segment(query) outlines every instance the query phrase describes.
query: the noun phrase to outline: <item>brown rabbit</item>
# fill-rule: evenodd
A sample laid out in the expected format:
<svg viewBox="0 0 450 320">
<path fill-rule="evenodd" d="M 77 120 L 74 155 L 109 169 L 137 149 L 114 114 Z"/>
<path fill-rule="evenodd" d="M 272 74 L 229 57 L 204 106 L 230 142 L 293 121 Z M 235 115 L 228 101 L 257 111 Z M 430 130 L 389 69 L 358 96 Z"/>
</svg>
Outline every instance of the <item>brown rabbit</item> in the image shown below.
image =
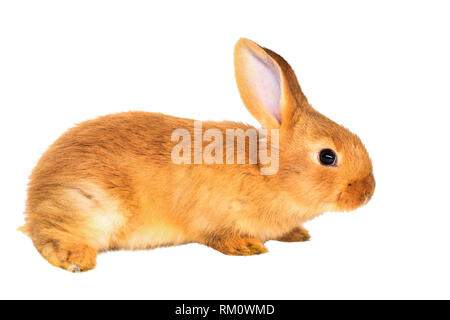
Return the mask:
<svg viewBox="0 0 450 320">
<path fill-rule="evenodd" d="M 270 134 L 258 137 L 258 146 L 267 143 L 276 148 L 270 154 L 278 156 L 279 166 L 270 174 L 261 174 L 263 167 L 260 157 L 251 162 L 250 147 L 237 147 L 232 156 L 244 150 L 245 162 L 233 164 L 216 162 L 207 164 L 194 162 L 199 150 L 193 154 L 194 163 L 173 161 L 173 151 L 177 144 L 172 135 L 176 128 L 195 136 L 194 121 L 155 113 L 131 112 L 110 115 L 84 122 L 66 132 L 43 155 L 30 177 L 26 214 L 26 223 L 22 230 L 27 233 L 42 256 L 54 265 L 75 272 L 95 268 L 97 252 L 113 249 L 141 249 L 195 242 L 204 244 L 228 255 L 253 255 L 267 252 L 264 242 L 269 240 L 292 241 L 304 241 L 309 239 L 309 233 L 301 224 L 327 211 L 348 211 L 363 205 L 371 198 L 375 186 L 371 161 L 365 148 L 358 137 L 313 109 L 302 92 L 292 69 L 279 55 L 246 39 L 240 39 L 235 48 L 235 69 L 238 87 L 245 105 L 262 126 L 279 134 L 279 145 Z M 236 122 L 201 122 L 202 130 L 216 129 L 225 134 L 227 129 L 237 129 L 236 137 L 250 142 L 248 131 L 256 128 Z M 200 153 L 208 148 L 201 146 Z M 189 154 L 184 160 L 192 160 Z"/>
</svg>

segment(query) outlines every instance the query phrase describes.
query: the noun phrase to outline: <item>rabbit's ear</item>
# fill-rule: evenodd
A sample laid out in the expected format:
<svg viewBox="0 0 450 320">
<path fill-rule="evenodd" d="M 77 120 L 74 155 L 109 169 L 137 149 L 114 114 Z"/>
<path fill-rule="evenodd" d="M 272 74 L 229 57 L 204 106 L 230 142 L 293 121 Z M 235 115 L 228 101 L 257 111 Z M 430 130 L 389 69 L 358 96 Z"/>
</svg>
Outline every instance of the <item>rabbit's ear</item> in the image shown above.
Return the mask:
<svg viewBox="0 0 450 320">
<path fill-rule="evenodd" d="M 308 105 L 306 99 L 301 91 L 294 73 L 285 60 L 275 53 L 267 49 L 261 47 L 255 43 L 247 39 L 241 39 L 236 43 L 234 54 L 235 74 L 239 91 L 242 99 L 245 105 L 250 112 L 261 124 L 264 128 L 280 128 L 281 125 L 286 126 L 291 125 L 291 120 L 296 108 Z"/>
</svg>

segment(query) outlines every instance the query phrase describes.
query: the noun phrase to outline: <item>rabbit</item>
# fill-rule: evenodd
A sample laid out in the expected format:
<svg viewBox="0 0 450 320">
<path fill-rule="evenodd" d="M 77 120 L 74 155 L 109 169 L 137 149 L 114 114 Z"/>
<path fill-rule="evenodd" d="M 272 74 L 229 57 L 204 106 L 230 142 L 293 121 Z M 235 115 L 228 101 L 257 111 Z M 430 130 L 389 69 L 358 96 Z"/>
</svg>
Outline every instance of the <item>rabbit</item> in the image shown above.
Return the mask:
<svg viewBox="0 0 450 320">
<path fill-rule="evenodd" d="M 234 53 L 235 73 L 238 89 L 245 106 L 265 130 L 278 133 L 278 143 L 274 152 L 279 159 L 278 168 L 271 174 L 262 174 L 260 169 L 266 166 L 259 161 L 229 164 L 207 163 L 175 163 L 172 159 L 173 148 L 178 143 L 172 139 L 173 131 L 180 128 L 195 136 L 195 121 L 156 113 L 134 111 L 108 115 L 80 123 L 70 129 L 54 142 L 43 155 L 30 176 L 25 215 L 25 225 L 20 229 L 28 235 L 39 252 L 51 264 L 75 273 L 94 269 L 98 253 L 116 249 L 147 249 L 191 243 L 200 243 L 227 255 L 252 255 L 266 253 L 265 242 L 271 240 L 293 242 L 310 240 L 310 236 L 303 224 L 327 211 L 351 211 L 367 203 L 374 193 L 375 183 L 371 160 L 363 144 L 357 136 L 313 109 L 301 90 L 293 70 L 281 56 L 247 39 L 241 39 L 236 43 Z M 241 133 L 257 128 L 238 122 L 221 122 L 201 121 L 202 130 L 216 129 L 224 133 L 231 128 Z M 258 145 L 264 141 L 272 145 L 273 139 L 269 134 L 258 138 Z M 250 160 L 247 148 L 245 159 Z"/>
</svg>

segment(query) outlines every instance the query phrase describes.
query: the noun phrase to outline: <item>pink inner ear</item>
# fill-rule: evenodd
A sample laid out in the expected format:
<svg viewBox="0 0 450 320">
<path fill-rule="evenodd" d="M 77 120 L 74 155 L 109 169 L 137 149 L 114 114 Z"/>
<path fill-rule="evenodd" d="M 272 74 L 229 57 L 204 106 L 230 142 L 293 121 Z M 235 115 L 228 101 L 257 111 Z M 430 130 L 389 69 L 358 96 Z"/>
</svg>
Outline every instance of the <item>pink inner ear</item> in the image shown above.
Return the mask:
<svg viewBox="0 0 450 320">
<path fill-rule="evenodd" d="M 249 72 L 249 84 L 251 89 L 260 102 L 263 107 L 281 124 L 281 80 L 278 68 L 269 58 L 260 57 L 250 51 L 248 59 L 247 71 Z"/>
</svg>

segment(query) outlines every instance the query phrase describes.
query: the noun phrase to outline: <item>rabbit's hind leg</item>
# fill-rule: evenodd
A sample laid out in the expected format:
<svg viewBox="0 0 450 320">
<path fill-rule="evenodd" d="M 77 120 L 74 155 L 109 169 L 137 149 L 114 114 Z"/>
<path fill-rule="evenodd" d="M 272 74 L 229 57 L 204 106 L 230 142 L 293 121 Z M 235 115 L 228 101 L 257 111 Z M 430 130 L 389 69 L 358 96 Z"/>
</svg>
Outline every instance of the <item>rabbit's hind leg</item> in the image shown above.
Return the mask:
<svg viewBox="0 0 450 320">
<path fill-rule="evenodd" d="M 35 243 L 36 247 L 43 257 L 53 265 L 67 270 L 71 272 L 83 272 L 94 268 L 96 264 L 97 250 L 90 246 L 81 242 L 75 241 L 69 237 L 65 237 L 65 239 L 61 238 L 41 238 L 38 244 Z"/>
<path fill-rule="evenodd" d="M 37 212 L 30 213 L 26 226 L 22 228 L 29 235 L 38 251 L 50 264 L 67 270 L 73 272 L 80 272 L 89 270 L 95 267 L 96 264 L 97 250 L 91 246 L 87 244 L 87 239 L 84 239 L 77 231 L 77 226 L 73 221 L 68 214 L 57 214 L 54 210 L 50 216 L 48 211 L 44 214 Z"/>
<path fill-rule="evenodd" d="M 84 183 L 69 187 L 61 187 L 39 195 L 38 201 L 31 202 L 27 209 L 26 225 L 22 229 L 29 235 L 38 251 L 53 265 L 75 272 L 86 271 L 95 267 L 97 252 L 110 249 L 116 240 L 125 222 L 124 214 L 120 209 L 117 201 L 110 197 L 102 190 L 94 185 Z"/>
<path fill-rule="evenodd" d="M 76 218 L 78 213 L 73 213 L 55 205 L 47 201 L 33 211 L 28 213 L 26 225 L 21 229 L 29 235 L 40 254 L 52 265 L 74 272 L 86 271 L 95 267 L 96 263 L 97 250 L 88 244 L 88 240 L 82 235 L 80 222 Z"/>
</svg>

